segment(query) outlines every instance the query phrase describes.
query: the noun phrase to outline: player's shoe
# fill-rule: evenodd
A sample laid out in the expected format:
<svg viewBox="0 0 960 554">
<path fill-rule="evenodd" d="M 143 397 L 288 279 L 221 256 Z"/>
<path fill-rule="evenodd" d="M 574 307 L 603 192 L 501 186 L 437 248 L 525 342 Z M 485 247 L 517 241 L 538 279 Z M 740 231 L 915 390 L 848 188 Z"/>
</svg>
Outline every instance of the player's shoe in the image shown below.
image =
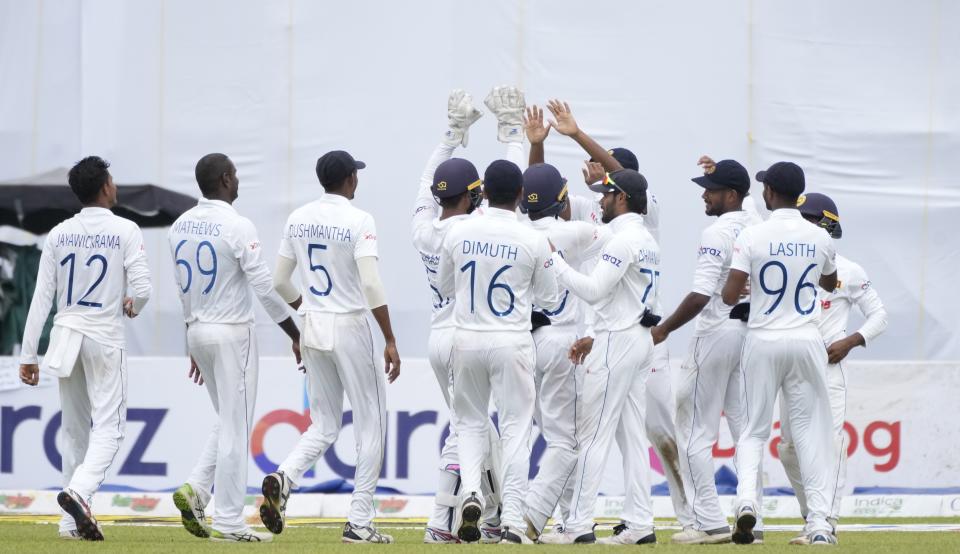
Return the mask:
<svg viewBox="0 0 960 554">
<path fill-rule="evenodd" d="M 480 541 L 481 544 L 496 544 L 501 542 L 502 535 L 502 531 L 501 527 L 487 524 L 482 524 L 480 527 L 480 532 L 481 536 Z"/>
<path fill-rule="evenodd" d="M 393 543 L 395 539 L 390 535 L 380 533 L 372 526 L 360 526 L 347 522 L 344 527 L 342 537 L 342 543 L 363 543 L 386 544 Z"/>
<path fill-rule="evenodd" d="M 802 529 L 800 533 L 789 541 L 789 545 L 801 545 L 805 546 L 810 544 L 810 539 L 807 533 Z"/>
<path fill-rule="evenodd" d="M 596 543 L 596 538 L 593 531 L 576 536 L 569 532 L 565 531 L 561 533 L 542 534 L 539 540 L 539 544 L 554 544 L 559 545 L 582 544 L 592 544 Z"/>
<path fill-rule="evenodd" d="M 423 543 L 428 544 L 459 544 L 460 540 L 453 534 L 448 531 L 432 527 L 427 527 L 425 531 Z"/>
<path fill-rule="evenodd" d="M 753 529 L 757 521 L 756 513 L 753 507 L 748 504 L 744 504 L 738 509 L 734 532 L 732 534 L 732 541 L 736 544 L 750 544 L 754 542 L 755 538 L 753 533 Z"/>
<path fill-rule="evenodd" d="M 524 532 L 520 532 L 505 525 L 502 530 L 501 539 L 499 542 L 502 544 L 535 544 Z"/>
<path fill-rule="evenodd" d="M 811 533 L 809 537 L 809 544 L 812 546 L 834 546 L 838 543 L 836 539 L 831 533 L 820 531 Z"/>
<path fill-rule="evenodd" d="M 216 542 L 260 543 L 272 542 L 274 536 L 270 533 L 258 532 L 248 528 L 241 531 L 235 532 L 223 532 L 212 529 L 209 531 L 211 541 Z"/>
<path fill-rule="evenodd" d="M 656 544 L 657 541 L 655 533 L 647 533 L 640 530 L 630 529 L 624 523 L 616 525 L 613 529 L 613 535 L 596 539 L 596 544 L 613 545 L 635 545 Z"/>
<path fill-rule="evenodd" d="M 753 531 L 754 539 L 753 545 L 761 545 L 764 543 L 763 539 L 764 535 L 764 531 Z"/>
<path fill-rule="evenodd" d="M 59 531 L 59 538 L 65 540 L 83 540 L 83 538 L 80 534 L 75 528 L 70 530 L 65 530 Z"/>
<path fill-rule="evenodd" d="M 290 494 L 291 480 L 282 472 L 275 472 L 266 475 L 262 483 L 262 492 L 264 499 L 259 509 L 260 517 L 264 525 L 271 533 L 278 534 L 282 533 L 285 525 L 285 509 Z"/>
<path fill-rule="evenodd" d="M 482 504 L 476 493 L 472 492 L 465 498 L 461 504 L 458 518 L 455 526 L 457 529 L 456 533 L 459 539 L 465 542 L 476 542 L 480 540 L 482 536 L 479 525 L 482 509 Z"/>
<path fill-rule="evenodd" d="M 205 516 L 203 504 L 191 485 L 187 483 L 178 488 L 173 495 L 174 504 L 181 513 L 181 521 L 185 529 L 193 535 L 200 538 L 208 538 L 210 535 Z"/>
<path fill-rule="evenodd" d="M 63 490 L 57 495 L 57 499 L 59 506 L 73 518 L 76 524 L 77 531 L 83 540 L 100 541 L 105 540 L 98 523 L 92 514 L 87 504 L 76 492 L 68 488 Z"/>
<path fill-rule="evenodd" d="M 539 543 L 540 533 L 539 531 L 531 520 L 527 515 L 524 515 L 524 522 L 526 526 L 526 536 L 534 543 Z"/>
<path fill-rule="evenodd" d="M 723 544 L 731 542 L 731 534 L 729 526 L 706 531 L 697 530 L 692 528 L 686 528 L 681 532 L 673 534 L 670 541 L 674 544 L 687 544 L 691 545 L 698 544 Z"/>
</svg>

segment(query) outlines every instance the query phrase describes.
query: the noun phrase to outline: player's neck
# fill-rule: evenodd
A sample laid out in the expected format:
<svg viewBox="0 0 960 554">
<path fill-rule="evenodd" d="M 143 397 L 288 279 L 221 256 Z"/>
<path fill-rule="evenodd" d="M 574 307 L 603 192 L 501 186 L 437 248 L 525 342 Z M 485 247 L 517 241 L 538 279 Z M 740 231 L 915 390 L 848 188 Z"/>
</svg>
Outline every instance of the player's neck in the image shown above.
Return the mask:
<svg viewBox="0 0 960 554">
<path fill-rule="evenodd" d="M 516 207 L 517 207 L 516 203 L 512 203 L 496 204 L 491 203 L 489 206 L 491 208 L 499 209 L 512 212 L 516 211 Z"/>
<path fill-rule="evenodd" d="M 85 208 L 98 208 L 111 209 L 113 205 L 109 199 L 103 198 L 99 198 L 91 202 L 82 206 Z"/>
<path fill-rule="evenodd" d="M 443 208 L 439 217 L 441 221 L 449 218 L 468 214 L 465 210 Z"/>
<path fill-rule="evenodd" d="M 204 197 L 208 200 L 215 200 L 224 202 L 230 205 L 233 203 L 233 199 L 226 196 L 214 195 L 206 196 Z"/>
</svg>

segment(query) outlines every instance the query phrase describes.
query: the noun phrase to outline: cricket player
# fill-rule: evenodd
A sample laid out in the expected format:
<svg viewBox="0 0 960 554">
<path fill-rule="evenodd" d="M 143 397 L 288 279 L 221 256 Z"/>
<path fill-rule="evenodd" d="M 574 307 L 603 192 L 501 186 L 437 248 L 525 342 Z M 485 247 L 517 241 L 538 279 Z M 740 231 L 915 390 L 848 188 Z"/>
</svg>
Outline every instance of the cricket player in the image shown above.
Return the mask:
<svg viewBox="0 0 960 554">
<path fill-rule="evenodd" d="M 61 447 L 64 488 L 57 496 L 58 503 L 65 513 L 59 523 L 59 536 L 66 539 L 103 540 L 103 534 L 91 510 L 92 496 L 99 488 L 117 456 L 125 431 L 127 403 L 127 373 L 122 314 L 133 319 L 141 312 L 151 293 L 151 283 L 141 232 L 136 224 L 109 211 L 117 202 L 117 188 L 108 169 L 110 164 L 97 156 L 89 156 L 76 163 L 68 174 L 69 185 L 83 207 L 79 213 L 54 227 L 45 239 L 33 297 L 24 329 L 20 364 L 20 378 L 26 385 L 37 386 L 40 371 L 59 377 L 59 389 L 62 408 Z M 38 364 L 38 341 L 56 295 L 56 312 L 50 343 L 41 368 Z"/>
<path fill-rule="evenodd" d="M 821 310 L 819 328 L 827 350 L 828 362 L 826 374 L 836 452 L 833 468 L 837 482 L 828 500 L 831 504 L 829 521 L 835 538 L 839 512 L 845 484 L 848 443 L 844 429 L 846 400 L 846 374 L 843 361 L 852 349 L 858 346 L 867 346 L 885 330 L 887 325 L 887 313 L 879 296 L 866 273 L 861 266 L 838 254 L 836 258 L 837 272 L 837 287 L 833 292 L 818 291 Z M 807 221 L 825 229 L 834 240 L 842 237 L 839 211 L 834 201 L 824 194 L 810 193 L 799 197 L 797 205 L 801 214 Z M 790 413 L 781 402 L 781 423 L 782 441 L 777 445 L 781 461 L 800 504 L 802 516 L 806 517 L 808 510 L 797 452 L 791 433 Z M 866 319 L 858 330 L 848 335 L 847 326 L 850 313 L 855 305 Z M 792 540 L 790 544 L 806 544 L 809 540 L 806 534 L 802 533 Z"/>
<path fill-rule="evenodd" d="M 384 371 L 392 383 L 400 374 L 400 361 L 390 320 L 386 297 L 377 267 L 377 233 L 372 216 L 350 204 L 358 187 L 358 170 L 366 166 L 346 152 L 337 150 L 326 153 L 317 161 L 316 174 L 326 193 L 315 201 L 295 210 L 288 218 L 281 243 L 274 284 L 283 301 L 296 305 L 304 320 L 300 347 L 306 369 L 311 425 L 276 471 L 266 476 L 261 487 L 265 498 L 259 514 L 266 527 L 275 534 L 283 532 L 285 507 L 291 488 L 299 485 L 305 473 L 337 439 L 342 423 L 344 392 L 353 410 L 357 459 L 353 498 L 342 536 L 344 543 L 391 543 L 392 536 L 379 533 L 371 524 L 375 513 L 373 498 L 383 459 L 386 426 L 385 377 L 375 368 L 372 336 L 365 312 L 369 309 L 378 323 L 385 342 Z M 302 290 L 297 290 L 289 279 L 297 268 Z"/>
<path fill-rule="evenodd" d="M 534 322 L 533 337 L 536 351 L 535 380 L 537 394 L 535 418 L 545 439 L 546 447 L 537 476 L 530 485 L 526 500 L 527 536 L 535 542 L 558 504 L 565 488 L 571 480 L 579 450 L 577 432 L 577 399 L 578 393 L 576 368 L 566 354 L 578 339 L 584 323 L 582 302 L 567 290 L 560 290 L 560 305 L 554 310 L 538 309 L 539 319 Z M 520 208 L 529 217 L 531 226 L 548 238 L 569 265 L 580 268 L 596 239 L 594 224 L 580 221 L 568 221 L 571 211 L 566 182 L 557 169 L 547 163 L 531 165 L 523 174 L 523 193 Z"/>
<path fill-rule="evenodd" d="M 693 520 L 680 475 L 673 418 L 675 410 L 669 371 L 669 355 L 665 344 L 654 348 L 653 362 L 646 383 L 636 380 L 618 424 L 615 440 L 622 453 L 625 484 L 625 497 L 621 523 L 614 528 L 615 536 L 599 539 L 601 543 L 629 544 L 646 537 L 645 524 L 637 523 L 648 519 L 650 479 L 648 448 L 652 444 L 662 463 L 677 518 L 685 529 L 693 526 Z M 541 163 L 544 158 L 543 143 L 552 127 L 575 140 L 590 157 L 585 163 L 583 174 L 587 186 L 602 181 L 607 171 L 614 172 L 625 168 L 637 171 L 639 166 L 636 156 L 626 148 L 603 149 L 578 126 L 567 104 L 552 100 L 547 106 L 556 119 L 543 125 L 543 111 L 534 105 L 526 111 L 525 128 L 531 144 L 530 163 Z M 600 204 L 577 196 L 570 196 L 571 219 L 602 225 L 595 206 Z M 655 240 L 659 240 L 659 205 L 655 196 L 648 191 L 647 213 L 642 216 L 643 223 Z M 599 227 L 592 250 L 596 250 L 609 239 L 608 228 Z M 560 506 L 564 521 L 569 517 L 569 504 L 573 491 L 568 487 Z M 563 536 L 543 536 L 543 542 L 565 541 Z M 636 431 L 644 427 L 647 441 Z M 619 536 L 632 526 L 639 530 Z M 562 525 L 554 528 L 562 535 Z M 659 314 L 659 306 L 654 306 L 654 311 Z"/>
<path fill-rule="evenodd" d="M 596 340 L 578 341 L 574 354 L 574 361 L 585 366 L 579 408 L 582 415 L 580 421 L 581 445 L 574 480 L 574 492 L 569 519 L 562 535 L 550 535 L 550 543 L 594 543 L 593 514 L 601 476 L 624 406 L 636 379 L 646 380 L 652 360 L 653 345 L 649 333 L 649 306 L 656 305 L 660 255 L 658 245 L 643 225 L 641 216 L 646 210 L 646 181 L 642 175 L 632 170 L 625 169 L 610 174 L 601 185 L 591 185 L 592 190 L 603 193 L 603 222 L 608 223 L 612 237 L 602 249 L 599 262 L 588 276 L 572 269 L 556 251 L 552 258 L 557 269 L 559 283 L 592 306 L 595 314 L 594 333 Z M 645 503 L 642 521 L 637 521 L 623 540 L 629 539 L 631 544 L 651 544 L 656 542 L 648 489 L 637 491 Z"/>
<path fill-rule="evenodd" d="M 443 142 L 436 147 L 422 175 L 413 216 L 413 242 L 425 269 L 432 299 L 431 331 L 429 341 L 429 360 L 446 403 L 450 406 L 450 382 L 454 341 L 453 298 L 440 296 L 437 280 L 443 240 L 449 228 L 456 222 L 476 212 L 482 201 L 482 182 L 474 165 L 466 159 L 452 158 L 456 146 L 467 144 L 469 127 L 483 115 L 472 104 L 472 96 L 459 88 L 451 92 L 448 101 L 448 128 Z M 460 542 L 453 528 L 454 512 L 460 508 L 458 496 L 461 485 L 457 427 L 451 421 L 450 430 L 441 450 L 438 485 L 433 512 L 425 529 L 424 543 L 447 544 Z M 481 542 L 492 543 L 501 541 L 499 489 L 500 457 L 499 436 L 491 421 L 488 427 L 489 455 L 484 461 L 481 490 L 488 503 L 481 517 Z M 501 122 L 523 108 L 523 94 L 514 87 L 495 87 L 487 98 L 487 103 Z M 510 146 L 520 146 L 521 135 L 507 131 L 497 135 Z"/>
<path fill-rule="evenodd" d="M 523 177 L 517 164 L 498 159 L 489 165 L 484 174 L 484 194 L 489 204 L 483 215 L 458 221 L 449 229 L 443 242 L 438 277 L 440 296 L 454 297 L 453 314 L 456 327 L 453 354 L 453 420 L 458 434 L 462 488 L 460 509 L 454 526 L 460 539 L 468 543 L 480 540 L 479 520 L 486 501 L 480 487 L 483 461 L 487 457 L 489 425 L 488 410 L 491 393 L 498 409 L 503 461 L 501 501 L 502 542 L 529 543 L 524 522 L 523 505 L 530 460 L 529 436 L 531 432 L 535 400 L 534 370 L 535 350 L 530 332 L 532 304 L 555 310 L 558 303 L 557 283 L 553 272 L 547 239 L 519 221 L 516 212 L 522 191 Z"/>
<path fill-rule="evenodd" d="M 750 282 L 750 314 L 741 359 L 746 425 L 736 447 L 736 463 L 739 479 L 732 542 L 745 545 L 754 541 L 753 529 L 759 515 L 758 481 L 763 449 L 770 435 L 773 406 L 779 391 L 790 415 L 792 440 L 796 447 L 808 509 L 805 530 L 812 545 L 835 545 L 828 518 L 835 479 L 835 443 L 825 374 L 827 356 L 817 324 L 820 315 L 817 284 L 830 293 L 836 288 L 837 274 L 834 245 L 827 232 L 804 221 L 796 206 L 805 186 L 804 172 L 792 162 L 779 162 L 757 174 L 757 180 L 764 184 L 763 197 L 771 215 L 765 222 L 743 229 L 735 242 L 728 276 L 721 293 L 723 302 L 729 306 L 738 305 L 743 288 Z"/>
<path fill-rule="evenodd" d="M 720 504 L 715 482 L 715 466 L 711 450 L 718 437 L 721 413 L 725 413 L 735 442 L 745 425 L 740 400 L 740 352 L 747 326 L 740 318 L 731 318 L 731 308 L 723 303 L 720 294 L 729 271 L 734 243 L 743 229 L 760 221 L 756 216 L 742 209 L 742 203 L 750 188 L 750 178 L 746 169 L 734 160 L 722 160 L 713 165 L 711 160 L 709 171 L 691 180 L 702 187 L 706 215 L 718 217 L 701 235 L 692 290 L 672 314 L 651 330 L 655 344 L 662 344 L 670 334 L 692 320 L 697 319 L 687 358 L 682 367 L 677 398 L 677 440 L 685 490 L 690 494 L 694 526 L 672 536 L 671 541 L 678 544 L 715 544 L 731 542 L 731 530 Z M 762 531 L 754 530 L 756 542 L 762 540 Z"/>
<path fill-rule="evenodd" d="M 187 339 L 192 365 L 190 375 L 198 383 L 205 384 L 218 417 L 190 477 L 172 496 L 180 512 L 183 525 L 192 535 L 230 542 L 271 542 L 273 534 L 252 531 L 243 516 L 246 491 L 250 432 L 257 392 L 259 367 L 254 320 L 253 295 L 258 298 L 268 314 L 291 339 L 294 354 L 299 365 L 299 332 L 283 301 L 273 288 L 273 280 L 262 254 L 261 244 L 251 220 L 239 215 L 232 205 L 238 196 L 239 184 L 236 167 L 225 154 L 213 153 L 200 158 L 195 169 L 195 176 L 203 198 L 174 222 L 167 235 L 175 264 L 175 275 L 187 326 Z M 212 524 L 208 527 L 203 514 L 214 489 L 217 496 Z"/>
</svg>

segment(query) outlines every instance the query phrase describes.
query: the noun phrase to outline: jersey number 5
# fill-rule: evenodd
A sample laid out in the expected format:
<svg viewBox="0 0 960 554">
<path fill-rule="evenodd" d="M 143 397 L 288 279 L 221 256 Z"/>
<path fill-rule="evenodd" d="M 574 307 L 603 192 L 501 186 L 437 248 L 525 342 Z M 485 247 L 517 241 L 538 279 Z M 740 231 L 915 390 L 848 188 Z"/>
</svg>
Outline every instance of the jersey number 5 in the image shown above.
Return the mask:
<svg viewBox="0 0 960 554">
<path fill-rule="evenodd" d="M 330 294 L 333 286 L 331 277 L 329 273 L 323 265 L 315 264 L 313 260 L 313 256 L 314 250 L 326 250 L 327 246 L 322 244 L 310 243 L 307 250 L 310 267 L 310 271 L 315 272 L 320 271 L 325 275 L 327 283 L 326 289 L 321 291 L 311 285 L 309 288 L 310 292 L 318 296 L 326 296 Z"/>
</svg>

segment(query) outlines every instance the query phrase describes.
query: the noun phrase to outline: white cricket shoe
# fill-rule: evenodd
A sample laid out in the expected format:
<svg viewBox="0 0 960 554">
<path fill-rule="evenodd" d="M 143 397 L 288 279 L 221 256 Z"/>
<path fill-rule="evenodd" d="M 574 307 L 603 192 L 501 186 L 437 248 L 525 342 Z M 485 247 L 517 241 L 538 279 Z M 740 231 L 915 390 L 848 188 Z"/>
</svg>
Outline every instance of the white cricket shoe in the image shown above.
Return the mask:
<svg viewBox="0 0 960 554">
<path fill-rule="evenodd" d="M 459 544 L 460 540 L 453 534 L 448 531 L 432 527 L 426 527 L 423 542 L 426 544 Z"/>
<path fill-rule="evenodd" d="M 207 538 L 210 536 L 209 529 L 205 517 L 204 507 L 199 497 L 188 482 L 177 489 L 173 495 L 174 504 L 181 513 L 181 521 L 185 529 L 193 535 L 200 538 Z"/>
<path fill-rule="evenodd" d="M 210 540 L 214 542 L 227 542 L 250 543 L 264 543 L 273 541 L 273 535 L 270 533 L 257 532 L 250 528 L 241 531 L 233 532 L 222 532 L 215 529 L 210 529 Z"/>
<path fill-rule="evenodd" d="M 372 526 L 360 526 L 347 522 L 344 527 L 342 537 L 342 543 L 362 543 L 385 544 L 393 543 L 395 539 L 390 535 L 380 533 Z"/>
<path fill-rule="evenodd" d="M 535 544 L 526 534 L 525 532 L 518 532 L 518 530 L 505 526 L 502 530 L 501 540 L 499 542 L 502 544 L 517 544 L 530 545 Z"/>
<path fill-rule="evenodd" d="M 80 495 L 71 489 L 68 488 L 61 491 L 57 496 L 57 501 L 60 507 L 70 515 L 74 520 L 77 531 L 83 540 L 100 541 L 104 540 L 102 532 L 98 523 L 92 514 L 86 501 L 80 497 Z"/>
<path fill-rule="evenodd" d="M 480 541 L 481 544 L 498 544 L 502 538 L 502 527 L 485 524 L 480 526 L 480 532 L 481 536 Z"/>
<path fill-rule="evenodd" d="M 837 544 L 837 540 L 830 532 L 817 531 L 809 535 L 809 544 L 812 546 L 834 546 Z"/>
<path fill-rule="evenodd" d="M 581 544 L 594 544 L 596 541 L 595 533 L 591 532 L 586 533 L 576 536 L 566 531 L 562 533 L 555 533 L 540 535 L 539 544 L 556 544 L 560 545 Z"/>
<path fill-rule="evenodd" d="M 264 499 L 259 509 L 260 517 L 265 527 L 273 534 L 281 534 L 285 526 L 285 509 L 290 494 L 291 480 L 282 472 L 273 472 L 264 477 L 261 488 Z"/>
<path fill-rule="evenodd" d="M 83 540 L 83 538 L 80 534 L 75 528 L 70 530 L 63 530 L 59 531 L 59 538 L 66 540 Z"/>
<path fill-rule="evenodd" d="M 737 511 L 737 515 L 734 532 L 732 534 L 732 541 L 736 544 L 750 544 L 754 542 L 755 538 L 753 533 L 753 529 L 757 522 L 756 511 L 750 504 L 743 504 Z"/>
<path fill-rule="evenodd" d="M 613 530 L 614 534 L 610 536 L 596 539 L 596 544 L 613 545 L 637 545 L 656 544 L 657 541 L 655 533 L 636 529 L 631 529 L 622 523 L 615 526 Z"/>
<path fill-rule="evenodd" d="M 456 518 L 454 524 L 458 538 L 464 542 L 478 542 L 482 537 L 479 522 L 482 512 L 482 504 L 476 492 L 471 492 L 462 502 L 459 510 L 456 514 Z"/>
<path fill-rule="evenodd" d="M 682 531 L 671 536 L 671 542 L 675 544 L 687 544 L 691 545 L 698 544 L 723 544 L 731 542 L 731 533 L 729 527 L 725 527 L 707 531 L 698 530 L 691 528 L 687 528 Z"/>
</svg>

